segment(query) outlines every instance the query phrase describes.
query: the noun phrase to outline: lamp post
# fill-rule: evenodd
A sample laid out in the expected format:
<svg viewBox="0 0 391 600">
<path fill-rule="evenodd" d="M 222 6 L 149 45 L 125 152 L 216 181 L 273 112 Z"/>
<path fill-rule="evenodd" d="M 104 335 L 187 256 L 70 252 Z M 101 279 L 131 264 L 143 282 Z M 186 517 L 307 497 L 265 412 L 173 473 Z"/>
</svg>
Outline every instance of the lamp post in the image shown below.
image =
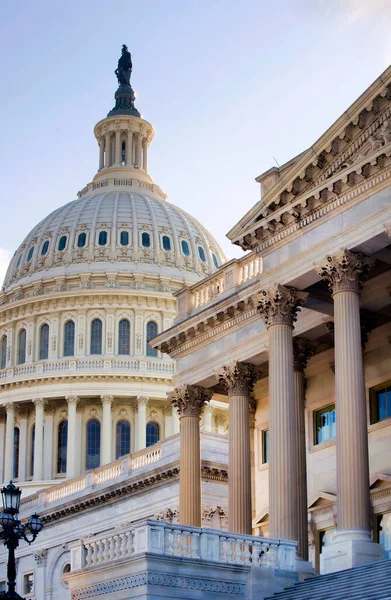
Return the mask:
<svg viewBox="0 0 391 600">
<path fill-rule="evenodd" d="M 24 539 L 29 545 L 33 542 L 43 527 L 42 521 L 37 514 L 33 514 L 24 526 L 17 518 L 19 512 L 20 502 L 21 490 L 10 481 L 8 485 L 2 488 L 1 493 L 2 497 L 3 511 L 0 515 L 0 524 L 3 529 L 0 533 L 0 539 L 4 540 L 4 544 L 8 549 L 7 579 L 8 591 L 0 594 L 0 598 L 15 599 L 19 599 L 23 600 L 21 596 L 16 593 L 16 575 L 15 550 L 19 544 L 19 540 Z M 32 538 L 28 539 L 26 532 L 32 533 Z"/>
</svg>

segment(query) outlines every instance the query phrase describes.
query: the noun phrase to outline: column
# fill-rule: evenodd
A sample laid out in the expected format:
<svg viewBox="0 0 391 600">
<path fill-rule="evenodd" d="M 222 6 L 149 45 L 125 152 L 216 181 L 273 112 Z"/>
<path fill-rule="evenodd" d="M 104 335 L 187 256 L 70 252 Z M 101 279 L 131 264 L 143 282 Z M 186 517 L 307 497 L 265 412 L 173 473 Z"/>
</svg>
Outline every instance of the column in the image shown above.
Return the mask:
<svg viewBox="0 0 391 600">
<path fill-rule="evenodd" d="M 141 166 L 141 134 L 139 133 L 136 134 L 135 162 L 140 168 Z"/>
<path fill-rule="evenodd" d="M 141 450 L 146 448 L 146 412 L 148 401 L 148 397 L 140 396 L 137 399 L 138 412 L 137 413 L 137 450 Z"/>
<path fill-rule="evenodd" d="M 71 478 L 77 476 L 77 464 L 75 448 L 76 448 L 77 432 L 77 421 L 76 416 L 77 406 L 79 402 L 79 396 L 68 396 L 66 399 L 68 406 L 68 426 L 67 449 L 67 478 Z"/>
<path fill-rule="evenodd" d="M 144 171 L 147 171 L 147 156 L 148 146 L 147 139 L 145 138 L 143 138 L 142 143 L 143 161 L 143 167 L 142 167 Z"/>
<path fill-rule="evenodd" d="M 297 425 L 296 405 L 294 387 L 293 352 L 292 331 L 298 310 L 304 304 L 307 294 L 279 285 L 267 291 L 263 291 L 259 296 L 258 309 L 267 326 L 269 337 L 269 430 L 270 448 L 269 471 L 269 529 L 270 537 L 291 540 L 298 540 L 298 482 L 296 465 L 299 440 L 299 433 Z"/>
<path fill-rule="evenodd" d="M 121 132 L 119 128 L 117 128 L 115 132 L 115 159 L 114 161 L 116 165 L 121 165 Z"/>
<path fill-rule="evenodd" d="M 250 429 L 249 408 L 250 396 L 255 380 L 254 369 L 252 365 L 237 362 L 232 366 L 224 367 L 219 379 L 227 390 L 229 403 L 229 431 L 228 488 L 228 531 L 237 533 L 252 534 L 251 481 L 250 438 Z"/>
<path fill-rule="evenodd" d="M 206 432 L 212 432 L 212 416 L 213 410 L 212 406 L 209 404 L 205 406 L 204 413 L 203 418 L 204 416 L 203 425 L 203 431 Z"/>
<path fill-rule="evenodd" d="M 298 489 L 298 554 L 303 560 L 308 561 L 308 510 L 307 487 L 306 454 L 305 415 L 305 383 L 304 370 L 310 357 L 311 357 L 314 351 L 314 345 L 309 340 L 302 338 L 293 338 L 294 360 L 294 390 L 296 409 L 296 426 L 298 430 L 298 444 L 296 466 L 297 471 Z"/>
<path fill-rule="evenodd" d="M 4 482 L 4 468 L 5 448 L 5 427 L 6 415 L 4 412 L 0 412 L 0 482 Z"/>
<path fill-rule="evenodd" d="M 18 476 L 18 480 L 22 482 L 26 481 L 26 469 L 27 447 L 27 426 L 28 410 L 24 408 L 18 409 L 19 430 L 20 434 L 19 441 L 19 455 Z"/>
<path fill-rule="evenodd" d="M 56 408 L 54 404 L 50 405 L 46 405 L 45 410 L 44 437 L 44 444 L 43 442 L 44 450 L 43 479 L 46 481 L 54 479 L 54 476 L 57 471 L 57 465 L 55 471 L 53 468 L 53 440 L 54 418 L 55 410 Z M 57 458 L 57 452 L 56 455 Z"/>
<path fill-rule="evenodd" d="M 6 484 L 13 478 L 14 466 L 13 468 L 14 452 L 14 438 L 15 416 L 15 405 L 12 403 L 8 403 L 5 405 L 6 413 L 6 430 L 5 449 L 4 480 Z"/>
<path fill-rule="evenodd" d="M 205 403 L 211 399 L 212 393 L 201 387 L 185 385 L 174 390 L 171 396 L 173 406 L 178 409 L 180 421 L 180 504 L 179 515 L 181 524 L 192 526 L 201 527 L 202 523 L 201 510 L 201 467 L 200 444 L 200 417 Z"/>
<path fill-rule="evenodd" d="M 333 547 L 341 553 L 341 541 L 346 554 L 344 559 L 337 562 L 337 570 L 352 567 L 375 560 L 375 553 L 380 552 L 380 546 L 371 542 L 371 512 L 369 484 L 368 432 L 365 385 L 361 339 L 359 305 L 361 284 L 373 261 L 363 256 L 344 249 L 337 254 L 327 258 L 327 263 L 318 269 L 319 274 L 329 283 L 334 302 L 335 377 L 337 473 L 337 534 Z"/>
<path fill-rule="evenodd" d="M 103 409 L 102 427 L 101 438 L 102 439 L 101 446 L 101 465 L 104 465 L 110 463 L 112 459 L 111 457 L 112 451 L 112 417 L 111 408 L 114 398 L 112 395 L 102 395 L 101 398 Z"/>
<path fill-rule="evenodd" d="M 104 165 L 104 155 L 105 139 L 102 135 L 99 141 L 99 170 L 103 169 Z"/>
<path fill-rule="evenodd" d="M 164 411 L 164 437 L 166 438 L 171 436 L 172 434 L 172 407 L 170 406 L 164 406 L 163 413 Z"/>
<path fill-rule="evenodd" d="M 130 166 L 133 165 L 133 131 L 129 130 L 128 129 L 127 139 L 127 143 L 126 162 L 126 166 Z"/>
<path fill-rule="evenodd" d="M 111 150 L 110 144 L 111 140 L 111 132 L 107 132 L 105 136 L 105 167 L 107 168 L 111 166 L 111 156 L 110 158 Z"/>
<path fill-rule="evenodd" d="M 44 416 L 44 408 L 47 401 L 43 398 L 38 398 L 33 401 L 35 408 L 35 431 L 34 454 L 34 472 L 33 481 L 43 481 L 43 438 Z"/>
<path fill-rule="evenodd" d="M 173 404 L 172 409 L 172 435 L 178 434 L 180 431 L 180 425 L 179 414 L 177 409 Z"/>
</svg>

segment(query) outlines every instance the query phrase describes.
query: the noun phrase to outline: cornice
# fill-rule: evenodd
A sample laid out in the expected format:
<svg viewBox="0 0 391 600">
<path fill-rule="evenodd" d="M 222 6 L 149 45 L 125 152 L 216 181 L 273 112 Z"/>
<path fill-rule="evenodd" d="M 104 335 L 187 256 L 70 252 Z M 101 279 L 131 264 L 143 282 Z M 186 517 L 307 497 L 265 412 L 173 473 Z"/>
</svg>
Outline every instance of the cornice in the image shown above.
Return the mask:
<svg viewBox="0 0 391 600">
<path fill-rule="evenodd" d="M 111 375 L 109 372 L 102 375 L 72 375 L 50 376 L 35 377 L 30 379 L 28 376 L 23 376 L 23 379 L 19 381 L 4 383 L 0 381 L 0 393 L 13 388 L 22 387 L 27 387 L 31 388 L 32 385 L 37 385 L 41 386 L 50 384 L 54 382 L 75 382 L 88 381 L 90 382 L 95 381 L 110 380 L 110 382 L 121 382 L 125 381 L 163 383 L 167 385 L 173 385 L 173 380 L 172 376 L 163 377 L 160 375 L 155 377 L 152 375 L 145 376 L 125 374 L 119 375 Z"/>
</svg>

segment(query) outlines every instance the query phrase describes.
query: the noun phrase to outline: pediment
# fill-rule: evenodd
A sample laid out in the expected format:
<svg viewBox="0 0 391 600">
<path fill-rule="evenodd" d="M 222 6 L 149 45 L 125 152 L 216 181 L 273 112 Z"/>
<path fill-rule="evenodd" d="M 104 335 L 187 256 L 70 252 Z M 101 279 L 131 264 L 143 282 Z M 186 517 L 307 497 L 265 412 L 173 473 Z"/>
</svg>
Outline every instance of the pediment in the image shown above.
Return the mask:
<svg viewBox="0 0 391 600">
<path fill-rule="evenodd" d="M 309 500 L 308 506 L 308 510 L 333 505 L 336 501 L 336 495 L 328 492 L 321 491 L 321 492 L 314 494 Z"/>
<path fill-rule="evenodd" d="M 270 508 L 266 507 L 261 511 L 259 512 L 253 521 L 253 526 L 256 526 L 264 522 L 268 521 L 269 517 L 269 509 Z"/>
<path fill-rule="evenodd" d="M 391 486 L 391 475 L 386 474 L 384 473 L 378 472 L 371 476 L 370 481 L 370 489 L 373 490 L 373 489 L 388 488 Z"/>
</svg>

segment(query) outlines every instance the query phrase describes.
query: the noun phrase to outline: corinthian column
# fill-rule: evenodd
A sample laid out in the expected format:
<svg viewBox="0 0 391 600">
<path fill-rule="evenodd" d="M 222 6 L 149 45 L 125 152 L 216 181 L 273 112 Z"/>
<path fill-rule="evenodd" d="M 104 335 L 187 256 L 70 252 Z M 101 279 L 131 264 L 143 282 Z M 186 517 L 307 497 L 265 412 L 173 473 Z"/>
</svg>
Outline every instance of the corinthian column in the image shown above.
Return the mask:
<svg viewBox="0 0 391 600">
<path fill-rule="evenodd" d="M 148 397 L 140 396 L 137 399 L 137 404 L 138 408 L 137 415 L 137 450 L 142 450 L 146 448 L 146 412 L 148 401 Z"/>
<path fill-rule="evenodd" d="M 69 396 L 66 398 L 68 406 L 68 424 L 67 447 L 67 478 L 71 478 L 77 476 L 76 455 L 76 439 L 77 434 L 76 427 L 77 427 L 76 416 L 77 406 L 79 402 L 79 396 Z"/>
<path fill-rule="evenodd" d="M 111 408 L 114 398 L 112 395 L 103 395 L 101 397 L 103 410 L 102 427 L 102 452 L 101 465 L 107 464 L 111 462 L 112 440 L 112 427 Z"/>
<path fill-rule="evenodd" d="M 174 390 L 171 396 L 173 406 L 178 409 L 181 426 L 180 431 L 180 524 L 201 527 L 201 469 L 200 446 L 200 417 L 205 403 L 211 399 L 212 394 L 201 387 L 186 385 Z"/>
<path fill-rule="evenodd" d="M 278 285 L 270 290 L 260 293 L 258 309 L 266 324 L 269 335 L 269 430 L 270 448 L 269 471 L 269 529 L 271 537 L 298 541 L 298 473 L 296 465 L 299 442 L 299 432 L 297 424 L 297 411 L 294 384 L 293 353 L 292 331 L 298 310 L 304 303 L 308 294 Z"/>
<path fill-rule="evenodd" d="M 14 438 L 15 416 L 15 405 L 12 403 L 8 403 L 5 405 L 6 413 L 6 426 L 5 449 L 4 477 L 4 481 L 7 483 L 13 478 L 14 468 Z"/>
<path fill-rule="evenodd" d="M 34 470 L 33 481 L 41 481 L 43 478 L 43 437 L 44 415 L 44 408 L 46 404 L 46 400 L 43 398 L 38 398 L 33 401 L 35 408 L 35 431 L 34 454 Z"/>
<path fill-rule="evenodd" d="M 229 454 L 228 467 L 229 473 L 228 482 L 228 531 L 237 533 L 252 534 L 251 481 L 250 438 L 249 404 L 255 378 L 253 365 L 237 362 L 232 366 L 224 367 L 219 379 L 227 390 L 229 402 Z"/>
</svg>

